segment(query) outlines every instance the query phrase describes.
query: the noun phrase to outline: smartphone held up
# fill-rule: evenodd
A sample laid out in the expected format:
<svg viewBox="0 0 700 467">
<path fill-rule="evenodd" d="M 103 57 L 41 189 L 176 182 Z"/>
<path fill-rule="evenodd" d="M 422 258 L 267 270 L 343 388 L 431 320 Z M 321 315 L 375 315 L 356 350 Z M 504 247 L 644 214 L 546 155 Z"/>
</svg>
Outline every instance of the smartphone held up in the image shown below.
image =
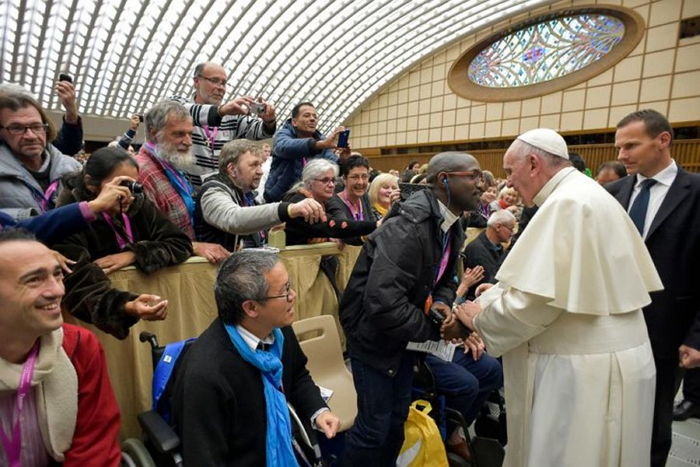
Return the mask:
<svg viewBox="0 0 700 467">
<path fill-rule="evenodd" d="M 345 148 L 349 147 L 349 139 L 350 131 L 349 129 L 345 129 L 345 130 L 339 133 L 337 147 L 341 148 Z"/>
</svg>

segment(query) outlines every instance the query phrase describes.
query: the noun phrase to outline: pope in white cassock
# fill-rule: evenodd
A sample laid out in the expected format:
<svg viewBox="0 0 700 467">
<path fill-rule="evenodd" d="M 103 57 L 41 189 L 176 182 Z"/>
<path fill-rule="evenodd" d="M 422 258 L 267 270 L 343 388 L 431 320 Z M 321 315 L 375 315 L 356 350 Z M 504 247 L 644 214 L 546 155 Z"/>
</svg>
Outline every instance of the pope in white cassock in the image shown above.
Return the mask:
<svg viewBox="0 0 700 467">
<path fill-rule="evenodd" d="M 537 204 L 539 209 L 502 265 L 496 277 L 498 283 L 482 294 L 476 303 L 467 303 L 454 310 L 460 321 L 480 334 L 490 354 L 503 357 L 508 437 L 505 465 L 539 467 L 648 466 L 654 402 L 655 366 L 641 308 L 650 303 L 649 291 L 661 290 L 662 284 L 639 233 L 620 204 L 599 185 L 570 166 L 565 140 L 552 129 L 535 129 L 520 135 L 505 153 L 504 163 L 509 185 L 518 191 L 526 204 Z"/>
</svg>

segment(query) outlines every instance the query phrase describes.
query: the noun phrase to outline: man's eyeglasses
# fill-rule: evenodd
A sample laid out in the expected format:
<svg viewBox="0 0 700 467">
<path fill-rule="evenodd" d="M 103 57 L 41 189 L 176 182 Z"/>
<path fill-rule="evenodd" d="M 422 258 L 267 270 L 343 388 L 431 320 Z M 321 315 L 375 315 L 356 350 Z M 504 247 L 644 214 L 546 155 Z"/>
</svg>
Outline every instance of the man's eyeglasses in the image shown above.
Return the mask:
<svg viewBox="0 0 700 467">
<path fill-rule="evenodd" d="M 483 179 L 482 171 L 478 170 L 474 170 L 470 171 L 463 171 L 445 172 L 446 175 L 451 176 L 457 176 L 466 177 L 472 181 L 478 181 Z"/>
<path fill-rule="evenodd" d="M 287 302 L 291 303 L 293 299 L 293 292 L 294 294 L 293 286 L 291 282 L 288 282 L 285 286 L 285 293 L 280 295 L 262 297 L 260 300 L 264 300 L 282 298 L 286 298 Z"/>
<path fill-rule="evenodd" d="M 49 125 L 47 124 L 34 124 L 28 125 L 12 124 L 5 127 L 0 127 L 0 129 L 5 129 L 9 133 L 16 136 L 24 135 L 27 130 L 31 130 L 35 134 L 44 134 L 48 131 Z"/>
<path fill-rule="evenodd" d="M 316 181 L 321 183 L 325 185 L 327 184 L 331 184 L 335 185 L 336 181 L 335 182 L 335 178 L 329 177 L 325 177 L 327 178 L 321 178 L 313 179 Z"/>
<path fill-rule="evenodd" d="M 228 84 L 227 81 L 214 78 L 207 77 L 202 75 L 198 75 L 199 78 L 206 80 L 215 85 L 221 86 L 225 88 L 229 85 Z"/>
</svg>

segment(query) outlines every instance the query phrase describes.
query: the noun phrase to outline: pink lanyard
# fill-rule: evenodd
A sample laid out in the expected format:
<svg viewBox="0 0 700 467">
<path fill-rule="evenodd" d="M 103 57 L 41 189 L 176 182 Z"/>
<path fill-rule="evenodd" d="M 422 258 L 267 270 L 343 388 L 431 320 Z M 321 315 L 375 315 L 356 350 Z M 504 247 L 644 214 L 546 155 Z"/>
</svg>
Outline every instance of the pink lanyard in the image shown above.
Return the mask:
<svg viewBox="0 0 700 467">
<path fill-rule="evenodd" d="M 130 222 L 130 220 L 126 214 L 122 213 L 122 218 L 124 225 L 127 237 L 126 242 L 122 236 L 115 228 L 112 218 L 107 214 L 103 212 L 102 215 L 105 220 L 112 228 L 115 234 L 116 239 L 120 250 L 122 250 L 128 245 L 134 242 L 133 234 Z"/>
<path fill-rule="evenodd" d="M 362 201 L 360 198 L 358 201 L 359 209 L 355 209 L 355 208 L 350 202 L 346 194 L 340 193 L 340 197 L 349 209 L 354 220 L 364 220 L 364 217 L 362 207 Z"/>
<path fill-rule="evenodd" d="M 443 249 L 443 253 L 437 274 L 434 283 L 434 287 L 439 282 L 445 271 L 448 263 L 451 251 L 451 237 L 449 231 L 446 235 L 446 243 Z"/>
<path fill-rule="evenodd" d="M 44 193 L 41 202 L 41 206 L 43 211 L 47 211 L 52 198 L 54 194 L 57 190 L 59 185 L 59 180 L 56 180 L 50 184 Z"/>
<path fill-rule="evenodd" d="M 214 145 L 219 129 L 218 127 L 214 127 L 211 130 L 209 126 L 204 125 L 202 128 L 204 131 L 206 135 L 209 142 L 209 146 L 212 151 L 214 150 Z"/>
<path fill-rule="evenodd" d="M 0 426 L 0 440 L 3 445 L 7 459 L 8 467 L 21 467 L 21 427 L 20 418 L 23 408 L 25 399 L 30 390 L 32 378 L 38 354 L 38 341 L 33 347 L 26 361 L 23 366 L 19 385 L 13 411 L 11 437 L 8 437 L 4 430 Z"/>
</svg>

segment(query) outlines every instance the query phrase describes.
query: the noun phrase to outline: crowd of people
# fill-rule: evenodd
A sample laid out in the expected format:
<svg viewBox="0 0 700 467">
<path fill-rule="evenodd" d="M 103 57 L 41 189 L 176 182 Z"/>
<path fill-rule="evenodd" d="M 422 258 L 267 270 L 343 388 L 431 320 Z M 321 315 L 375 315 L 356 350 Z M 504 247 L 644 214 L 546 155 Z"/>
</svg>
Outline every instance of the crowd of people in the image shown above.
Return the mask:
<svg viewBox="0 0 700 467">
<path fill-rule="evenodd" d="M 320 264 L 336 294 L 358 401 L 357 419 L 346 433 L 338 465 L 394 465 L 403 442 L 416 360 L 427 364 L 446 403 L 472 425 L 488 397 L 503 388 L 508 416 L 506 462 L 510 466 L 663 466 L 668 455 L 679 369 L 700 366 L 700 293 L 700 176 L 684 171 L 671 157 L 673 130 L 664 116 L 650 109 L 632 113 L 618 123 L 615 140 L 619 160 L 603 163 L 592 179 L 582 160 L 553 129 L 535 129 L 519 135 L 503 155 L 504 180 L 481 168 L 478 159 L 461 151 L 436 154 L 426 165 L 413 160 L 403 171 L 377 172 L 366 158 L 338 142 L 344 127 L 322 135 L 313 102 L 300 102 L 281 126 L 272 103 L 244 96 L 224 101 L 228 72 L 218 64 L 202 63 L 193 70 L 194 97 L 172 97 L 131 116 L 126 133 L 79 161 L 83 135 L 73 84 L 61 80 L 55 89 L 66 111 L 60 130 L 26 89 L 4 83 L 0 90 L 0 465 L 119 465 L 119 414 L 100 344 L 88 330 L 62 323 L 62 310 L 122 340 L 138 320 L 166 320 L 169 298 L 116 289 L 109 275 L 131 264 L 146 275 L 198 255 L 219 266 L 214 293 L 219 316 L 188 350 L 174 380 L 172 424 L 181 437 L 185 465 L 298 465 L 287 401 L 314 428 L 333 439 L 342 427 L 340 419 L 330 410 L 306 368 L 306 358 L 291 328 L 297 295 L 282 261 L 267 245 L 271 230 L 284 230 L 288 246 L 330 241 L 362 247 L 347 285 L 337 284 L 337 258 L 324 255 Z M 473 458 L 468 432 L 458 429 L 446 434 L 445 448 L 468 461 Z M 417 352 L 410 343 L 441 341 L 451 349 L 450 357 Z M 142 121 L 146 140 L 136 151 L 133 142 Z M 465 247 L 467 227 L 482 229 Z M 411 183 L 416 192 L 402 194 L 399 183 Z"/>
</svg>

